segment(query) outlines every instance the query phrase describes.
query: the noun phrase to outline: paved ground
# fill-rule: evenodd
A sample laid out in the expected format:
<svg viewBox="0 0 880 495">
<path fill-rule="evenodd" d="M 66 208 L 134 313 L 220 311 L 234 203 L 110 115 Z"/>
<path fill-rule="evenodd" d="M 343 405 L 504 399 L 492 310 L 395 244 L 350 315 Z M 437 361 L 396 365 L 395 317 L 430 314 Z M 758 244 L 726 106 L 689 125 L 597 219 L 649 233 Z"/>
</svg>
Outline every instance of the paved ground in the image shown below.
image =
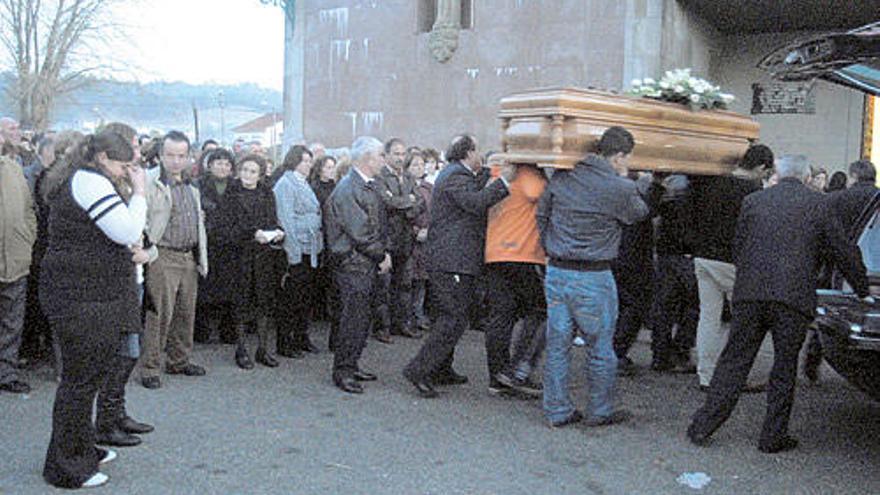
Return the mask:
<svg viewBox="0 0 880 495">
<path fill-rule="evenodd" d="M 693 377 L 657 375 L 648 371 L 620 383 L 619 401 L 636 413 L 633 423 L 597 430 L 574 427 L 551 431 L 543 422 L 539 403 L 488 396 L 481 334 L 468 333 L 459 348 L 456 368 L 472 377 L 469 385 L 446 389 L 437 400 L 418 400 L 398 371 L 416 351 L 416 342 L 402 341 L 390 347 L 371 341 L 363 362 L 364 368 L 380 373 L 381 381 L 371 384 L 363 397 L 337 392 L 328 379 L 331 356 L 326 353 L 303 360 L 284 360 L 281 368 L 243 372 L 234 367 L 229 346 L 198 346 L 195 361 L 209 365 L 207 378 L 164 377 L 164 388 L 151 392 L 134 383 L 129 386 L 130 410 L 137 417 L 158 426 L 141 447 L 119 450 L 119 459 L 105 469 L 112 482 L 94 493 L 133 494 L 558 494 L 697 493 L 675 481 L 684 472 L 705 472 L 712 480 L 700 493 L 718 494 L 769 493 L 880 493 L 880 404 L 874 403 L 831 374 L 817 387 L 800 386 L 791 431 L 803 442 L 799 451 L 774 457 L 758 453 L 754 446 L 764 407 L 764 396 L 746 396 L 730 422 L 717 435 L 713 446 L 703 449 L 687 444 L 682 432 L 702 397 L 693 387 Z M 56 492 L 42 482 L 40 472 L 49 434 L 54 382 L 38 372 L 32 379 L 35 390 L 30 396 L 0 395 L 0 494 L 40 494 Z M 638 364 L 648 365 L 647 345 L 638 343 L 634 353 Z M 580 386 L 574 394 L 581 405 L 586 398 Z"/>
</svg>

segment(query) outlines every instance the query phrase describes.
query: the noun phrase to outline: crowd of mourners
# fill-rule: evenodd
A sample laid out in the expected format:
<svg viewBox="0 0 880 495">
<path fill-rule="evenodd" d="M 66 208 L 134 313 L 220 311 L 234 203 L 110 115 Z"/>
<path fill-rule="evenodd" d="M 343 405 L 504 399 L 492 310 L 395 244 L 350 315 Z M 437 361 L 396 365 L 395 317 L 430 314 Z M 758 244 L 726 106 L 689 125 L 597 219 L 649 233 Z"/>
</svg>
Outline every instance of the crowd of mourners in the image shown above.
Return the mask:
<svg viewBox="0 0 880 495">
<path fill-rule="evenodd" d="M 125 406 L 125 387 L 136 368 L 143 388 L 161 389 L 163 374 L 203 376 L 207 370 L 192 360 L 194 343 L 221 342 L 232 345 L 231 357 L 239 368 L 278 367 L 280 358 L 301 359 L 324 346 L 311 337 L 312 322 L 328 321 L 333 385 L 356 395 L 378 376 L 359 365 L 368 338 L 391 345 L 395 338 L 425 339 L 402 372 L 420 398 L 436 398 L 441 387 L 468 383 L 453 367 L 456 344 L 468 328 L 484 332 L 490 394 L 542 399 L 545 418 L 554 429 L 576 423 L 597 427 L 625 422 L 632 414 L 614 405 L 616 379 L 637 372 L 629 353 L 641 330 L 650 330 L 653 372 L 697 374 L 696 389 L 707 395 L 686 433 L 693 443 L 704 446 L 731 413 L 741 393 L 766 391 L 768 408 L 757 448 L 769 453 L 791 450 L 798 442 L 787 433 L 801 348 L 809 339 L 805 374 L 816 381 L 822 348 L 810 333 L 817 287 L 840 287 L 844 278 L 856 295 L 872 303 L 864 265 L 851 236 L 857 217 L 877 193 L 875 166 L 864 160 L 849 164 L 848 173 L 811 169 L 805 156 L 775 157 L 766 145 L 752 144 L 730 175 L 709 176 L 635 172 L 628 165 L 636 143 L 628 130 L 612 126 L 573 169 L 551 171 L 504 161 L 502 155 L 481 151 L 473 135 L 456 135 L 443 153 L 396 139 L 357 138 L 349 147 L 329 153 L 321 143 L 292 145 L 276 165 L 258 143 L 236 142 L 230 150 L 209 139 L 197 147 L 179 130 L 152 138 L 123 123 L 110 123 L 88 136 L 72 131 L 24 134 L 12 118 L 0 118 L 0 233 L 0 391 L 28 393 L 23 367 L 48 360 L 59 378 L 43 478 L 52 485 L 70 488 L 97 486 L 108 480 L 98 467 L 117 455 L 101 446 L 136 446 L 154 427 L 130 418 Z M 577 409 L 568 392 L 571 349 L 584 348 L 589 392 L 586 407 Z M 769 383 L 746 383 L 760 345 L 771 333 L 775 358 Z"/>
</svg>

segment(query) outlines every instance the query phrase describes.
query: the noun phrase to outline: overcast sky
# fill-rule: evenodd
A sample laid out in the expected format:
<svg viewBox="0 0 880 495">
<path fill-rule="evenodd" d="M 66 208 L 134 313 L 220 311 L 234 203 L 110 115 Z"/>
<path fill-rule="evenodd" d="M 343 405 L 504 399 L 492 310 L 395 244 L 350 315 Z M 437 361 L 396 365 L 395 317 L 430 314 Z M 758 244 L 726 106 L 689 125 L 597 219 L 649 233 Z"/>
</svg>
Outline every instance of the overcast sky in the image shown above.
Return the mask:
<svg viewBox="0 0 880 495">
<path fill-rule="evenodd" d="M 283 54 L 284 14 L 280 8 L 262 5 L 259 0 L 143 0 L 133 3 L 122 3 L 113 14 L 124 24 L 123 31 L 130 44 L 119 52 L 118 46 L 113 48 L 114 54 L 137 60 L 134 76 L 142 82 L 161 80 L 195 83 L 229 83 L 252 82 L 268 88 L 281 90 L 283 75 Z"/>
</svg>

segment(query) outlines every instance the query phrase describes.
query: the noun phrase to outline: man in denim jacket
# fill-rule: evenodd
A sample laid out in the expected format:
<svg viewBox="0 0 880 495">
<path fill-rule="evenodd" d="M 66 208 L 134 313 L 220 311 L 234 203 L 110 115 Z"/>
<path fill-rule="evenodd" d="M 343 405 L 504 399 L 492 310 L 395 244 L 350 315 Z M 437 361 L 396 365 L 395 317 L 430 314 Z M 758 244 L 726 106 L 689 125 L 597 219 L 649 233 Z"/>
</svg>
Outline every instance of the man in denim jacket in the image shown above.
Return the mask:
<svg viewBox="0 0 880 495">
<path fill-rule="evenodd" d="M 600 426 L 625 421 L 629 416 L 628 411 L 613 411 L 613 395 L 617 369 L 617 358 L 612 347 L 618 308 L 617 290 L 610 264 L 618 255 L 622 225 L 630 225 L 648 216 L 648 207 L 638 192 L 634 182 L 624 177 L 627 172 L 627 163 L 634 146 L 634 139 L 628 131 L 620 127 L 612 127 L 605 132 L 598 143 L 598 154 L 590 154 L 572 169 L 556 171 L 540 201 L 536 217 L 548 262 L 545 284 L 548 314 L 543 408 L 551 426 L 558 427 L 580 421 L 584 416 L 574 408 L 568 393 L 569 348 L 576 327 L 586 342 L 587 362 L 590 396 L 587 425 Z"/>
</svg>

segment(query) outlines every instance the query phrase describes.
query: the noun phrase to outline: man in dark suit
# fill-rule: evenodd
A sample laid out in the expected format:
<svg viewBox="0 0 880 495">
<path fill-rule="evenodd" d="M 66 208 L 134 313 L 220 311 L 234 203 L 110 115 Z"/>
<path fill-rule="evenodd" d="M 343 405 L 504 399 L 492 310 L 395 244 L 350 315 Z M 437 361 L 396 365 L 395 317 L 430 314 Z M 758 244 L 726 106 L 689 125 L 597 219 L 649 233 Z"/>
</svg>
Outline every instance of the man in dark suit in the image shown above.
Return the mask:
<svg viewBox="0 0 880 495">
<path fill-rule="evenodd" d="M 746 197 L 742 205 L 733 246 L 733 251 L 737 274 L 733 295 L 733 319 L 729 339 L 721 355 L 704 404 L 696 413 L 687 433 L 693 444 L 705 445 L 713 433 L 728 419 L 736 404 L 765 334 L 771 332 L 774 345 L 774 361 L 767 394 L 767 410 L 758 446 L 761 452 L 774 453 L 794 449 L 798 444 L 787 432 L 794 395 L 798 353 L 804 341 L 807 326 L 813 318 L 816 305 L 816 282 L 820 256 L 825 253 L 835 261 L 860 297 L 868 297 L 868 282 L 858 249 L 846 240 L 840 222 L 830 211 L 823 195 L 804 186 L 809 176 L 809 167 L 804 156 L 783 156 L 776 165 L 780 184 Z"/>
<path fill-rule="evenodd" d="M 426 398 L 437 397 L 432 385 L 457 384 L 465 383 L 467 378 L 454 372 L 452 366 L 455 346 L 465 331 L 471 306 L 476 302 L 476 279 L 483 267 L 487 213 L 488 209 L 508 195 L 508 185 L 515 177 L 515 168 L 507 165 L 502 168 L 501 179 L 487 185 L 489 177 L 488 170 L 481 167 L 482 161 L 477 149 L 477 141 L 470 135 L 461 135 L 453 139 L 446 154 L 449 164 L 439 175 L 434 185 L 430 223 L 427 242 L 428 266 L 434 308 L 437 316 L 433 330 L 418 353 L 403 370 L 404 376 L 414 385 L 421 396 Z"/>
<path fill-rule="evenodd" d="M 425 209 L 425 203 L 422 197 L 416 190 L 415 180 L 404 170 L 404 163 L 406 158 L 405 143 L 396 137 L 385 142 L 385 165 L 376 177 L 375 189 L 385 208 L 386 229 L 388 237 L 388 247 L 392 262 L 391 273 L 385 276 L 377 288 L 381 301 L 388 307 L 390 319 L 390 334 L 411 338 L 421 337 L 412 327 L 412 304 L 411 299 L 412 281 L 411 277 L 412 269 L 411 257 L 415 243 L 414 221 Z M 383 335 L 385 328 L 382 333 L 377 334 L 376 339 L 390 344 L 390 337 Z"/>
<path fill-rule="evenodd" d="M 867 160 L 859 160 L 849 165 L 849 188 L 831 194 L 829 198 L 832 212 L 837 215 L 847 235 L 851 234 L 857 220 L 865 207 L 878 190 L 875 184 L 876 180 L 876 170 L 873 164 Z"/>
</svg>

